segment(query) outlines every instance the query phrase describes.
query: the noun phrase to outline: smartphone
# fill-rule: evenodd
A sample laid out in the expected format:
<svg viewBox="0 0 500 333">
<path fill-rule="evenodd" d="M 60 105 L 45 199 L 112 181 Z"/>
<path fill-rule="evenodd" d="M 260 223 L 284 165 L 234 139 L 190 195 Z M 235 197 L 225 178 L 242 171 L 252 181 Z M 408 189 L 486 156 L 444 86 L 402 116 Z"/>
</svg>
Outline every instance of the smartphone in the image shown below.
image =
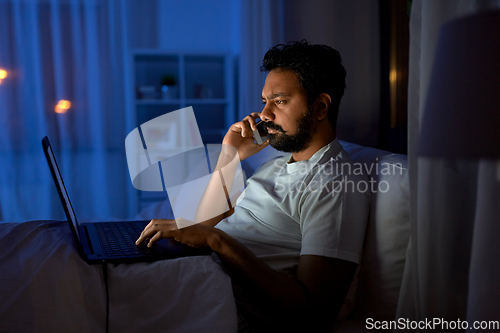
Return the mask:
<svg viewBox="0 0 500 333">
<path fill-rule="evenodd" d="M 267 132 L 264 127 L 264 121 L 260 121 L 257 125 L 257 130 L 253 131 L 253 135 L 255 140 L 258 145 L 260 145 L 266 141 L 267 139 Z"/>
</svg>

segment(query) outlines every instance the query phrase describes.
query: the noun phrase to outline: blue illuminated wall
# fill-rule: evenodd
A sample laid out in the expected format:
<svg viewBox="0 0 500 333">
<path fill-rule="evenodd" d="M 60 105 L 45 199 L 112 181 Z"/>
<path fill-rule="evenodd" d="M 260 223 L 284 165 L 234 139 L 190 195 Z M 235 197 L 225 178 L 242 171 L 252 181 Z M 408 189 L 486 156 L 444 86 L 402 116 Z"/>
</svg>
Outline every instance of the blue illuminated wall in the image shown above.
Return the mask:
<svg viewBox="0 0 500 333">
<path fill-rule="evenodd" d="M 198 51 L 214 52 L 233 51 L 236 55 L 240 50 L 240 15 L 239 1 L 229 0 L 207 1 L 188 0 L 182 1 L 166 0 L 159 2 L 158 19 L 159 30 L 158 41 L 160 49 L 173 50 Z"/>
<path fill-rule="evenodd" d="M 0 137 L 0 221 L 20 222 L 35 219 L 64 219 L 64 215 L 41 149 L 40 139 L 46 135 L 50 137 L 76 211 L 81 220 L 119 218 L 130 218 L 126 193 L 131 185 L 127 172 L 124 152 L 126 95 L 125 83 L 127 76 L 125 57 L 131 49 L 159 49 L 171 52 L 228 53 L 237 57 L 239 52 L 239 1 L 225 0 L 204 1 L 136 0 L 117 1 L 109 0 L 94 3 L 83 1 L 7 1 L 0 2 L 0 68 L 8 69 L 8 76 L 0 86 L 0 119 L 4 128 Z M 65 99 L 71 101 L 71 107 L 63 114 L 56 113 L 58 101 Z"/>
<path fill-rule="evenodd" d="M 241 41 L 242 23 L 246 13 L 241 9 L 249 0 L 105 0 L 93 2 L 82 0 L 26 1 L 4 0 L 0 2 L 0 68 L 8 67 L 9 75 L 0 86 L 0 121 L 3 127 L 0 133 L 0 221 L 24 221 L 32 219 L 65 218 L 41 150 L 40 139 L 48 134 L 61 160 L 60 165 L 75 207 L 82 219 L 130 217 L 126 194 L 131 186 L 124 154 L 124 139 L 127 133 L 126 122 L 127 94 L 125 81 L 129 78 L 125 58 L 130 50 L 153 49 L 170 52 L 221 53 L 234 55 L 235 95 L 227 97 L 237 99 L 236 92 L 245 90 L 246 80 L 237 80 L 240 49 L 248 44 Z M 325 43 L 340 49 L 348 71 L 347 91 L 341 106 L 339 125 L 347 139 L 370 145 L 374 137 L 378 119 L 378 19 L 377 2 L 370 0 L 347 1 L 343 0 L 283 0 L 286 40 L 308 39 L 316 43 Z M 69 100 L 72 107 L 64 114 L 55 114 L 55 106 L 61 100 Z M 278 20 L 282 14 L 272 10 L 267 19 Z M 246 67 L 258 72 L 260 60 Z M 256 36 L 261 32 L 258 14 Z"/>
</svg>

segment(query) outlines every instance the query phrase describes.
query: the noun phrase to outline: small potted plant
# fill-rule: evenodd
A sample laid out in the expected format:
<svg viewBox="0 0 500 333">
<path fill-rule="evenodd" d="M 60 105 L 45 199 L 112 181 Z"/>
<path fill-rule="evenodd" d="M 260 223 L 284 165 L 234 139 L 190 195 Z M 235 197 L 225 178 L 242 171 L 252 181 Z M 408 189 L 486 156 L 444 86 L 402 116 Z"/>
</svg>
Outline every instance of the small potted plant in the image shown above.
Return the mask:
<svg viewBox="0 0 500 333">
<path fill-rule="evenodd" d="M 177 98 L 178 93 L 177 92 L 176 81 L 176 77 L 173 75 L 165 75 L 161 77 L 161 85 L 162 95 L 164 99 L 173 99 Z"/>
</svg>

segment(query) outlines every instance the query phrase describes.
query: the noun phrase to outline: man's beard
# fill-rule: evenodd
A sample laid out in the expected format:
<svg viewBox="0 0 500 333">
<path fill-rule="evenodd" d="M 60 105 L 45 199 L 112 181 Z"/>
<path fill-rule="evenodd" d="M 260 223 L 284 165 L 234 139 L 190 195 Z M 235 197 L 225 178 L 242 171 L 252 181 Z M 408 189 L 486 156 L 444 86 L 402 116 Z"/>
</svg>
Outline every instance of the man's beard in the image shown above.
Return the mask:
<svg viewBox="0 0 500 333">
<path fill-rule="evenodd" d="M 312 140 L 312 135 L 316 129 L 313 120 L 313 111 L 311 107 L 308 107 L 307 113 L 303 118 L 299 120 L 296 133 L 291 135 L 287 135 L 280 125 L 275 124 L 271 122 L 267 122 L 263 125 L 268 129 L 273 129 L 279 131 L 279 133 L 268 133 L 269 144 L 274 148 L 280 151 L 292 153 L 303 151 Z"/>
</svg>

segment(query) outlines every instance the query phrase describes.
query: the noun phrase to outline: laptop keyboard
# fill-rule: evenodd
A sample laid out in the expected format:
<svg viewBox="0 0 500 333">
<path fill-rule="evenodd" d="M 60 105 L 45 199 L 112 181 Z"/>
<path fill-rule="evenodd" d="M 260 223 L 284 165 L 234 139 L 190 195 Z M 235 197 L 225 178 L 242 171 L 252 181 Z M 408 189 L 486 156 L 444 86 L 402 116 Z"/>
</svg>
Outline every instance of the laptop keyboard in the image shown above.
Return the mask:
<svg viewBox="0 0 500 333">
<path fill-rule="evenodd" d="M 144 242 L 138 246 L 134 243 L 139 237 L 146 224 L 139 222 L 107 222 L 105 223 L 95 223 L 95 226 L 98 232 L 100 240 L 106 255 L 110 257 L 117 257 L 137 255 L 148 255 L 161 253 L 160 252 L 157 247 L 153 246 L 149 249 Z"/>
</svg>

